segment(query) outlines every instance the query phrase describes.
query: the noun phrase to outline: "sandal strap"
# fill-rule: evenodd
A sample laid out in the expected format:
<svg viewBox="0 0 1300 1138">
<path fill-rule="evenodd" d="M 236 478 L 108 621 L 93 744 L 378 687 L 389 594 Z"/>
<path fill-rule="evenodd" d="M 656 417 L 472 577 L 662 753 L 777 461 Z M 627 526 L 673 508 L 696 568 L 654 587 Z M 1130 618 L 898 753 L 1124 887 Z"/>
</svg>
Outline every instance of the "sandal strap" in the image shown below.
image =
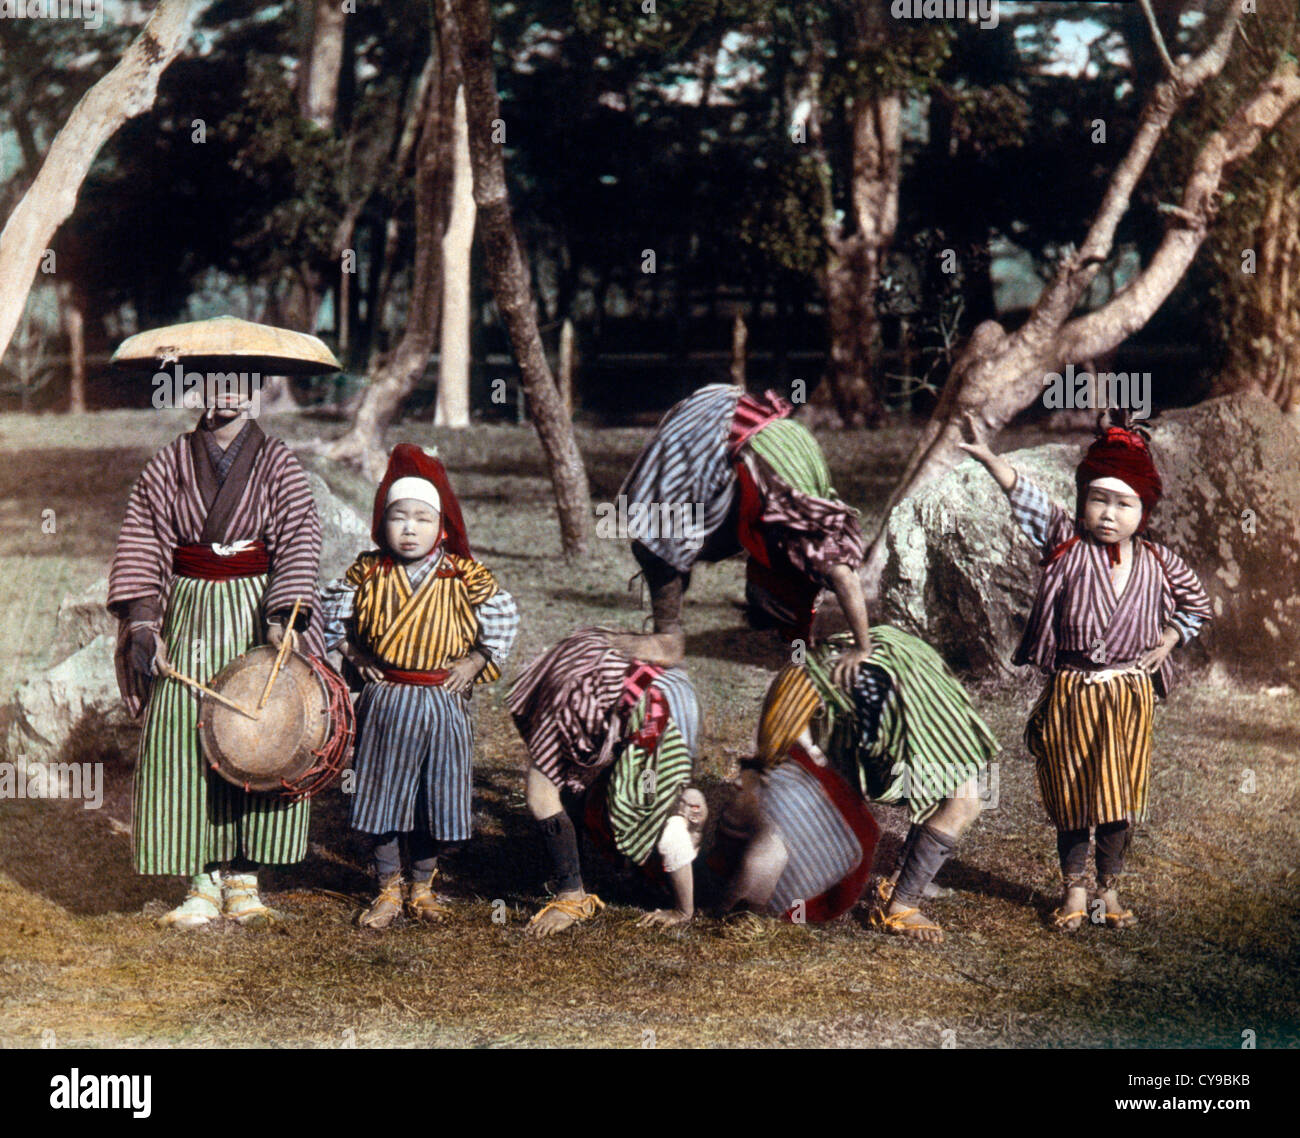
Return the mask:
<svg viewBox="0 0 1300 1138">
<path fill-rule="evenodd" d="M 927 919 L 925 923 L 908 923 L 907 918 L 921 911 L 916 908 L 906 908 L 893 914 L 883 913 L 880 918 L 880 923 L 884 928 L 892 930 L 900 930 L 909 929 L 917 931 L 942 931 L 940 927 Z"/>
<path fill-rule="evenodd" d="M 1087 919 L 1087 912 L 1082 910 L 1069 913 L 1063 913 L 1060 909 L 1056 909 L 1052 915 L 1054 924 L 1059 928 L 1063 928 L 1069 921 L 1076 919 Z"/>
<path fill-rule="evenodd" d="M 586 920 L 595 916 L 596 912 L 606 907 L 605 903 L 592 892 L 579 899 L 556 899 L 549 902 L 530 919 L 530 924 L 536 923 L 548 910 L 555 909 L 578 921 Z"/>
</svg>

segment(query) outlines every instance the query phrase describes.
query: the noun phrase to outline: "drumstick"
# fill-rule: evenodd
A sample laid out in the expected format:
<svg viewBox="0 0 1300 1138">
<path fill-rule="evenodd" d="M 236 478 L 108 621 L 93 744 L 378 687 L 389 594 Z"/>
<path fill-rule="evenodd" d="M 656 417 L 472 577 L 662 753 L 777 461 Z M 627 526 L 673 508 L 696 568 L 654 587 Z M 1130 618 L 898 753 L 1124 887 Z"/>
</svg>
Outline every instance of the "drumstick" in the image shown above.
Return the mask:
<svg viewBox="0 0 1300 1138">
<path fill-rule="evenodd" d="M 158 668 L 163 674 L 190 686 L 220 703 L 256 721 L 260 718 L 257 714 L 249 711 L 242 706 L 199 682 L 181 673 L 168 665 L 159 663 Z"/>
<path fill-rule="evenodd" d="M 291 641 L 291 633 L 294 627 L 301 602 L 301 597 L 295 599 L 291 614 L 285 628 L 271 672 L 257 706 L 258 712 L 264 707 L 284 658 L 289 649 Z"/>
</svg>

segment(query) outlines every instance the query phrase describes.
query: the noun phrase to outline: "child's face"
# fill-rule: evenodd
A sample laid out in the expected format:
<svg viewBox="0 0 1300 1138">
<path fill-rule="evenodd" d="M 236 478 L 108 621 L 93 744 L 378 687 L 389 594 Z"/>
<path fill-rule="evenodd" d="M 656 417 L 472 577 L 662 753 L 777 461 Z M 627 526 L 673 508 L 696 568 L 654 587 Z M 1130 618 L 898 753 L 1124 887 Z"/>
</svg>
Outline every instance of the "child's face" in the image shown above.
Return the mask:
<svg viewBox="0 0 1300 1138">
<path fill-rule="evenodd" d="M 440 513 L 430 505 L 415 499 L 401 499 L 389 505 L 386 511 L 384 521 L 385 536 L 389 548 L 403 560 L 415 561 L 426 557 L 436 545 L 441 533 Z"/>
<path fill-rule="evenodd" d="M 1136 495 L 1121 492 L 1117 490 L 1089 485 L 1083 511 L 1083 521 L 1085 529 L 1100 542 L 1110 544 L 1126 541 L 1136 533 L 1142 518 L 1142 502 Z"/>
</svg>

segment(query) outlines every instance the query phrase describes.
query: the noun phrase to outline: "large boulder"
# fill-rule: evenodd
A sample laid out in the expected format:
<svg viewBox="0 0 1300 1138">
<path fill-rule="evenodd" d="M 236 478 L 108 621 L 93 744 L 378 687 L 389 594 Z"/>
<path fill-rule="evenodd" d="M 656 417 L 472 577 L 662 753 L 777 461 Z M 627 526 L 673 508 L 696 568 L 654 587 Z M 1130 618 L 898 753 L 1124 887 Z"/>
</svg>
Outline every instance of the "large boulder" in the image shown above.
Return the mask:
<svg viewBox="0 0 1300 1138">
<path fill-rule="evenodd" d="M 103 576 L 82 592 L 65 596 L 60 603 L 56 615 L 54 641 L 50 658 L 60 662 L 92 642 L 98 636 L 116 636 L 118 622 L 106 609 L 108 579 Z"/>
<path fill-rule="evenodd" d="M 1300 436 L 1274 404 L 1257 394 L 1243 392 L 1163 415 L 1152 429 L 1152 448 L 1166 491 L 1150 526 L 1150 537 L 1171 547 L 1197 572 L 1211 598 L 1215 619 L 1180 657 L 1194 663 L 1212 659 L 1246 676 L 1296 681 L 1300 671 Z M 969 459 L 940 480 L 899 504 L 889 518 L 886 534 L 888 554 L 881 581 L 882 617 L 924 637 L 958 667 L 985 673 L 1005 669 L 1021 635 L 1040 573 L 1036 553 L 1013 523 L 1005 496 L 981 466 Z M 1054 500 L 1073 510 L 1075 493 L 1073 477 L 1086 437 L 1077 444 L 1052 444 L 1006 454 L 1007 461 L 1043 486 Z"/>
<path fill-rule="evenodd" d="M 5 755 L 11 761 L 31 760 L 50 761 L 61 758 L 73 737 L 94 738 L 101 754 L 113 750 L 124 755 L 132 752 L 139 725 L 127 713 L 118 691 L 113 662 L 114 636 L 100 635 L 61 663 L 24 683 L 15 695 L 5 739 Z"/>
<path fill-rule="evenodd" d="M 326 583 L 342 575 L 355 559 L 358 553 L 373 547 L 369 524 L 358 511 L 331 490 L 324 478 L 309 468 L 306 473 L 316 506 L 321 516 L 323 535 L 320 569 L 320 581 Z"/>
</svg>

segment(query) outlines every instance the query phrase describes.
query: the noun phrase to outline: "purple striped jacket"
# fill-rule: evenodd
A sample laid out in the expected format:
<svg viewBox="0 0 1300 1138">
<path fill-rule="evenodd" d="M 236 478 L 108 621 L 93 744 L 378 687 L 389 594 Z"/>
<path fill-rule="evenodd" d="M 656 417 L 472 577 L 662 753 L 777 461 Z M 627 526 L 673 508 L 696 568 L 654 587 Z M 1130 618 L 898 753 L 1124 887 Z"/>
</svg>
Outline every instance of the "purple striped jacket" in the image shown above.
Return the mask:
<svg viewBox="0 0 1300 1138">
<path fill-rule="evenodd" d="M 110 574 L 107 607 L 120 619 L 160 616 L 165 608 L 173 576 L 173 550 L 179 545 L 217 542 L 228 545 L 240 540 L 263 540 L 271 563 L 268 584 L 262 599 L 263 615 L 291 610 L 295 598 L 302 598 L 302 611 L 311 615 L 306 635 L 308 650 L 323 655 L 316 587 L 322 536 L 320 520 L 304 473 L 296 457 L 281 440 L 266 436 L 251 461 L 237 462 L 227 477 L 228 487 L 217 487 L 208 471 L 196 471 L 196 445 L 188 432 L 157 453 L 146 466 L 130 494 Z M 203 531 L 217 493 L 225 492 L 220 512 L 230 514 L 218 534 Z"/>
<path fill-rule="evenodd" d="M 1133 567 L 1123 594 L 1116 598 L 1105 551 L 1061 506 L 1050 502 L 1040 486 L 1018 472 L 1017 481 L 1008 495 L 1014 518 L 1045 559 L 1076 534 L 1081 539 L 1045 567 L 1023 637 L 1012 661 L 1016 664 L 1034 664 L 1054 672 L 1062 665 L 1061 654 L 1082 654 L 1096 668 L 1130 663 L 1159 645 L 1165 627 L 1177 628 L 1181 642 L 1186 643 L 1212 615 L 1209 600 L 1197 576 L 1180 557 L 1166 547 L 1139 537 L 1133 540 Z M 1172 667 L 1168 655 L 1153 681 L 1158 694 L 1166 695 L 1172 683 Z"/>
</svg>

